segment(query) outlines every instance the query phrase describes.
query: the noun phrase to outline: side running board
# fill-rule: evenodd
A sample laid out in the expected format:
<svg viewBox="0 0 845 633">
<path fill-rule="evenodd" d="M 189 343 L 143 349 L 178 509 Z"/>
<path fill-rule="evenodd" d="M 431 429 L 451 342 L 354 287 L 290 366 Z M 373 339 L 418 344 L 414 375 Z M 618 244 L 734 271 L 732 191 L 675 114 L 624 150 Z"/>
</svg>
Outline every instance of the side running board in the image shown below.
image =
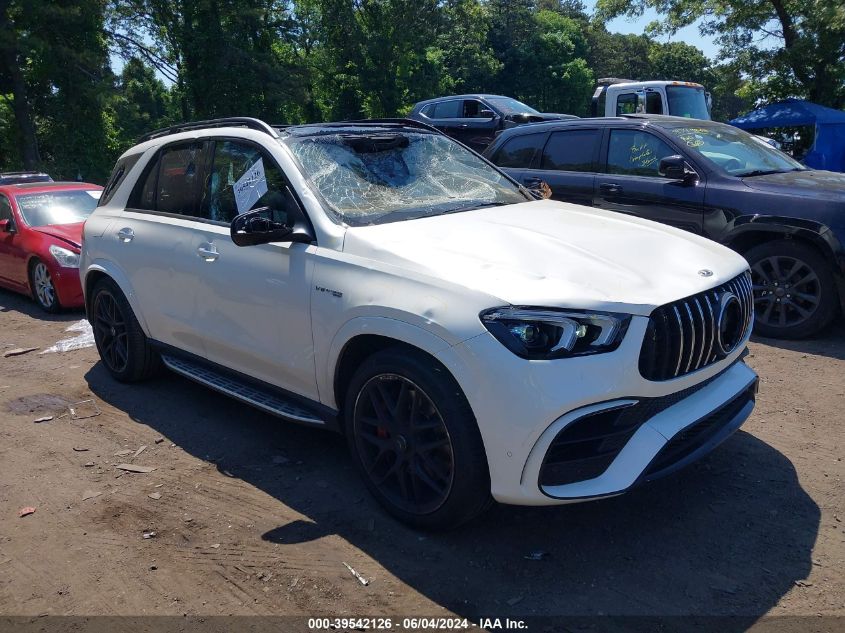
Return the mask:
<svg viewBox="0 0 845 633">
<path fill-rule="evenodd" d="M 287 420 L 314 425 L 325 426 L 326 422 L 315 414 L 303 407 L 283 397 L 266 390 L 253 386 L 213 370 L 205 366 L 175 356 L 162 354 L 161 358 L 166 366 L 171 370 L 187 378 L 274 415 Z"/>
</svg>

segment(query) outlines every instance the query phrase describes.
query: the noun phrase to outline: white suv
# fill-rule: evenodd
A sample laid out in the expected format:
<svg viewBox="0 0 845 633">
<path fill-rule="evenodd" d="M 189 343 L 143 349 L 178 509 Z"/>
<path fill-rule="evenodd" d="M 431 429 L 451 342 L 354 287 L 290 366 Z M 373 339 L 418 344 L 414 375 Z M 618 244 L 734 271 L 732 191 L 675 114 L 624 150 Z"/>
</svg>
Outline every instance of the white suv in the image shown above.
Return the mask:
<svg viewBox="0 0 845 633">
<path fill-rule="evenodd" d="M 274 127 L 253 119 L 225 119 L 154 131 L 120 158 L 96 210 L 86 222 L 81 267 L 87 312 L 104 365 L 117 380 L 131 382 L 146 378 L 162 366 L 285 419 L 344 433 L 368 488 L 393 515 L 419 528 L 452 527 L 480 513 L 492 499 L 509 504 L 548 505 L 612 496 L 671 471 L 706 453 L 740 426 L 753 408 L 758 377 L 741 361 L 754 314 L 747 262 L 729 249 L 683 231 L 615 213 L 535 198 L 482 158 L 423 123 L 399 120 Z"/>
</svg>

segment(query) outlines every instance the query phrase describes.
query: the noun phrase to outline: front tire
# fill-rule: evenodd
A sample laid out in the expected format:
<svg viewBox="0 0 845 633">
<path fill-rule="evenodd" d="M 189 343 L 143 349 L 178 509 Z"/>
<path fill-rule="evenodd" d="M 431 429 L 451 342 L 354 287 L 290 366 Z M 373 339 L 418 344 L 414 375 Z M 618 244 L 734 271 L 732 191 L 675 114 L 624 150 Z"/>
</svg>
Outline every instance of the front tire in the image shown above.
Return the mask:
<svg viewBox="0 0 845 633">
<path fill-rule="evenodd" d="M 104 278 L 96 283 L 92 292 L 91 307 L 91 318 L 95 342 L 102 361 L 109 373 L 118 381 L 128 383 L 141 381 L 155 374 L 160 367 L 160 357 L 153 348 L 140 326 L 125 296 L 116 284 L 110 279 Z"/>
<path fill-rule="evenodd" d="M 347 438 L 351 452 L 369 490 L 390 514 L 412 527 L 431 530 L 450 529 L 467 522 L 479 514 L 491 503 L 489 474 L 486 455 L 474 415 L 460 387 L 442 366 L 424 353 L 402 347 L 394 347 L 380 351 L 366 359 L 354 374 L 347 388 L 344 409 Z"/>
<path fill-rule="evenodd" d="M 30 286 L 33 298 L 43 311 L 54 314 L 60 312 L 62 308 L 57 295 L 50 272 L 46 264 L 38 259 L 34 259 L 31 263 L 29 269 L 29 278 Z"/>
<path fill-rule="evenodd" d="M 826 327 L 835 317 L 838 305 L 838 294 L 832 269 L 823 256 L 810 246 L 791 240 L 779 240 L 762 244 L 751 249 L 744 254 L 751 267 L 755 309 L 755 333 L 772 338 L 797 339 L 814 335 Z"/>
</svg>

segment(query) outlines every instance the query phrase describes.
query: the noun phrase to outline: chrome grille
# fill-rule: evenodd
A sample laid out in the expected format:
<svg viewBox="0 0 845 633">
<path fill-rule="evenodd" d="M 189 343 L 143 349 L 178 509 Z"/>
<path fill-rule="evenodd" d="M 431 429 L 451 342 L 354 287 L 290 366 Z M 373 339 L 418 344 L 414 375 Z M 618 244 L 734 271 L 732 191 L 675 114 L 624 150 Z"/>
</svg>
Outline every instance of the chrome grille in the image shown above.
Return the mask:
<svg viewBox="0 0 845 633">
<path fill-rule="evenodd" d="M 738 302 L 738 342 L 744 340 L 750 329 L 754 319 L 752 286 L 750 272 L 746 272 L 717 287 L 657 308 L 651 314 L 640 355 L 639 366 L 641 375 L 648 380 L 668 380 L 698 370 L 725 357 L 732 349 L 725 351 L 720 343 L 722 334 L 720 329 L 725 325 L 724 303 L 733 294 Z"/>
</svg>

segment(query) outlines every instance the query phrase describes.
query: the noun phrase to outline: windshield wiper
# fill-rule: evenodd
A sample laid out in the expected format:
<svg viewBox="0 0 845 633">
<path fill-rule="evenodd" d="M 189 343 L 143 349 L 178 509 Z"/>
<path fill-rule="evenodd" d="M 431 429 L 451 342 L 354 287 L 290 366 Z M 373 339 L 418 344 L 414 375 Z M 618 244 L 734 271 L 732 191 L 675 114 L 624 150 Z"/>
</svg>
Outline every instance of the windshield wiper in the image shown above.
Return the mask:
<svg viewBox="0 0 845 633">
<path fill-rule="evenodd" d="M 804 171 L 800 168 L 792 168 L 790 169 L 784 169 L 762 170 L 753 170 L 748 172 L 736 174 L 735 175 L 742 178 L 759 176 L 783 173 L 787 173 L 797 171 Z"/>
<path fill-rule="evenodd" d="M 507 203 L 495 201 L 497 202 L 485 202 L 476 204 L 469 206 L 465 206 L 457 207 L 443 211 L 442 214 L 448 214 L 475 210 L 488 207 L 503 206 Z"/>
</svg>

